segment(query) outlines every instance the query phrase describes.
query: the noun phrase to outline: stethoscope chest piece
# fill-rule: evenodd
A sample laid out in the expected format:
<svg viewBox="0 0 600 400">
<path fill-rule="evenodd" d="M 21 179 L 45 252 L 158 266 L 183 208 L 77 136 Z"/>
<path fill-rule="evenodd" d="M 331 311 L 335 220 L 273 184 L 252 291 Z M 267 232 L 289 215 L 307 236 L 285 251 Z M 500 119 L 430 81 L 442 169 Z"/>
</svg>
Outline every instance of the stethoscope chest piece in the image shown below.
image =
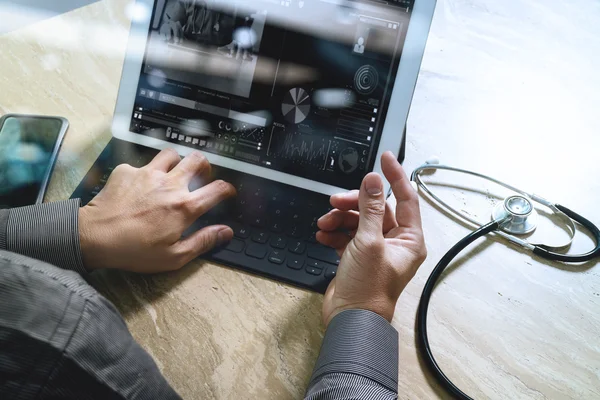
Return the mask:
<svg viewBox="0 0 600 400">
<path fill-rule="evenodd" d="M 538 214 L 529 198 L 521 195 L 515 195 L 507 198 L 493 209 L 492 214 L 492 220 L 501 221 L 500 228 L 508 233 L 522 235 L 529 233 L 535 230 L 537 226 Z"/>
</svg>

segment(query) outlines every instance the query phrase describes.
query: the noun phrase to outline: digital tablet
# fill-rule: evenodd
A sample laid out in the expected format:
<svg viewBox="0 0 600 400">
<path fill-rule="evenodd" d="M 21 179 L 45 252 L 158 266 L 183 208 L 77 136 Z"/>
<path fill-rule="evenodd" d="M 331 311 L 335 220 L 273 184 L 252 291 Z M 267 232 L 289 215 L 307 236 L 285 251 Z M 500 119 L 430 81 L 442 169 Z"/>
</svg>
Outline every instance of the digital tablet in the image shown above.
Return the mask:
<svg viewBox="0 0 600 400">
<path fill-rule="evenodd" d="M 137 0 L 131 9 L 132 25 L 112 129 L 113 137 L 158 149 L 173 147 L 183 156 L 200 149 L 211 163 L 324 194 L 359 188 L 364 175 L 371 171 L 380 172 L 379 158 L 388 149 L 398 155 L 403 139 L 403 133 L 435 6 L 435 0 L 229 0 Z"/>
</svg>

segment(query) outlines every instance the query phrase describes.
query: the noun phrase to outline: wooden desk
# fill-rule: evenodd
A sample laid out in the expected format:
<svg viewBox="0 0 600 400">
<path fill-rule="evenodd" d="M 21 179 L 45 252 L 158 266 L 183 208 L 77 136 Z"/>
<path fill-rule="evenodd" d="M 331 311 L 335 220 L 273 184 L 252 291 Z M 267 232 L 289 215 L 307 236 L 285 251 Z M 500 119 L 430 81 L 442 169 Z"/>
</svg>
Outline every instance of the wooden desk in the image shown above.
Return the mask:
<svg viewBox="0 0 600 400">
<path fill-rule="evenodd" d="M 599 223 L 600 173 L 600 122 L 598 111 L 600 103 L 600 8 L 595 0 L 561 1 L 439 0 L 408 125 L 407 170 L 411 170 L 433 154 L 444 162 L 485 172 L 558 201 Z M 485 239 L 457 262 L 433 296 L 429 328 L 434 353 L 451 378 L 475 398 L 600 399 L 600 265 L 567 266 L 532 258 L 499 240 Z M 135 338 L 148 350 L 173 386 L 187 399 L 289 399 L 302 397 L 324 332 L 320 320 L 321 296 L 198 260 L 179 272 L 157 276 L 139 276 L 115 272 L 94 275 L 91 282 L 120 308 Z M 48 195 L 48 200 L 67 199 L 110 137 L 109 130 L 126 45 L 128 21 L 124 0 L 106 0 L 0 37 L 0 112 L 56 114 L 67 117 L 72 123 Z M 414 343 L 415 312 L 423 285 L 435 263 L 469 229 L 446 216 L 430 202 L 421 202 L 429 257 L 400 299 L 393 324 L 400 333 L 400 398 L 420 399 L 444 397 L 421 367 Z M 495 192 L 483 189 L 479 196 L 464 188 L 445 192 L 447 200 L 486 220 Z M 458 176 L 444 181 L 441 173 L 429 179 L 464 186 L 481 188 Z M 574 251 L 591 245 L 586 235 L 577 235 Z"/>
</svg>

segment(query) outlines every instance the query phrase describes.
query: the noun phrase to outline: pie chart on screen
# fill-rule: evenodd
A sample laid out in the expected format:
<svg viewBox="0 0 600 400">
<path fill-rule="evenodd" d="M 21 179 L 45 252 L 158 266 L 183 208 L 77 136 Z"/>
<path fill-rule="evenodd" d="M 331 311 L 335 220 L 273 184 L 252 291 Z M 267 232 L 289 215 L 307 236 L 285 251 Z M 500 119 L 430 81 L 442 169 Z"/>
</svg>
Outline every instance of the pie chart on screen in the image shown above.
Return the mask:
<svg viewBox="0 0 600 400">
<path fill-rule="evenodd" d="M 298 124 L 304 121 L 310 113 L 311 107 L 311 100 L 309 95 L 303 88 L 294 88 L 285 94 L 282 104 L 282 113 L 286 120 L 291 123 Z"/>
</svg>

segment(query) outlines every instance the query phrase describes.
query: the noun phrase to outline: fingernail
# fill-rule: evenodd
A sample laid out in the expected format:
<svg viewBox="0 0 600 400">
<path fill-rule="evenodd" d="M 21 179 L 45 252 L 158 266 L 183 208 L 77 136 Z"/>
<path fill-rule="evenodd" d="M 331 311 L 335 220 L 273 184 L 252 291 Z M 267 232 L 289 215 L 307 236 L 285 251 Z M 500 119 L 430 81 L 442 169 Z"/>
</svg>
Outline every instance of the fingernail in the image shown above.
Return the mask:
<svg viewBox="0 0 600 400">
<path fill-rule="evenodd" d="M 319 222 L 317 223 L 321 222 L 326 219 L 327 216 L 328 218 L 329 213 L 328 213 L 324 215 L 319 218 L 317 222 Z"/>
<path fill-rule="evenodd" d="M 371 173 L 365 177 L 365 187 L 369 195 L 374 196 L 378 196 L 382 193 L 383 185 L 380 176 L 375 173 Z"/>
<path fill-rule="evenodd" d="M 232 231 L 229 229 L 222 229 L 222 230 L 218 232 L 217 239 L 218 245 L 222 245 L 228 243 L 232 238 Z"/>
</svg>

